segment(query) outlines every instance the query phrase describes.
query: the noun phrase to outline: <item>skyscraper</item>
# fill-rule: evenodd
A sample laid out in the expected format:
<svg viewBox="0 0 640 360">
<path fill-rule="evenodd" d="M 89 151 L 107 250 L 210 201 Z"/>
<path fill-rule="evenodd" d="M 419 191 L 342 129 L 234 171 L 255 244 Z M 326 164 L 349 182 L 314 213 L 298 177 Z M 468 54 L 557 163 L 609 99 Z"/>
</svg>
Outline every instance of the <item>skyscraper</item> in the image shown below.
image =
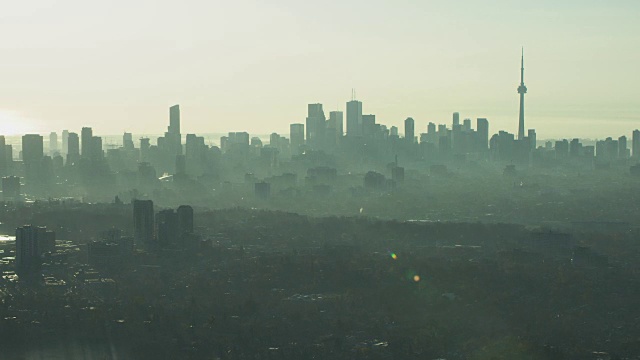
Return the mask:
<svg viewBox="0 0 640 360">
<path fill-rule="evenodd" d="M 478 142 L 478 147 L 479 151 L 484 152 L 488 150 L 489 140 L 489 124 L 487 118 L 477 118 L 476 130 L 477 134 Z"/>
<path fill-rule="evenodd" d="M 49 151 L 52 156 L 54 154 L 59 151 L 58 146 L 58 140 L 57 133 L 55 132 L 51 132 L 49 136 Z"/>
<path fill-rule="evenodd" d="M 413 118 L 410 117 L 405 120 L 404 124 L 405 128 L 405 140 L 410 143 L 414 143 L 415 139 L 415 123 Z"/>
<path fill-rule="evenodd" d="M 158 243 L 162 246 L 169 245 L 176 242 L 181 234 L 179 233 L 178 216 L 174 209 L 165 209 L 158 212 L 156 216 L 156 230 Z"/>
<path fill-rule="evenodd" d="M 152 243 L 154 231 L 154 212 L 153 201 L 149 200 L 134 200 L 133 204 L 134 230 L 134 237 L 137 244 L 147 244 Z"/>
<path fill-rule="evenodd" d="M 123 135 L 123 148 L 127 150 L 134 150 L 135 147 L 134 144 L 133 140 L 132 135 L 131 133 L 125 132 Z"/>
<path fill-rule="evenodd" d="M 453 115 L 453 121 L 452 126 L 455 126 L 460 124 L 460 116 L 458 112 L 454 112 Z"/>
<path fill-rule="evenodd" d="M 41 254 L 52 251 L 55 244 L 55 233 L 51 231 L 47 231 L 46 227 L 36 227 L 27 225 L 16 229 L 16 265 L 18 271 L 32 271 L 37 270 L 41 264 Z"/>
<path fill-rule="evenodd" d="M 344 115 L 342 111 L 331 111 L 329 115 L 329 119 L 327 128 L 331 130 L 330 136 L 332 136 L 338 141 L 344 134 Z"/>
<path fill-rule="evenodd" d="M 640 158 L 640 130 L 637 129 L 633 131 L 632 136 L 632 156 L 635 158 Z"/>
<path fill-rule="evenodd" d="M 72 164 L 78 161 L 80 157 L 80 143 L 79 138 L 77 133 L 70 132 L 72 133 L 68 133 L 67 142 L 67 164 Z"/>
<path fill-rule="evenodd" d="M 91 145 L 89 158 L 92 160 L 97 162 L 102 160 L 104 158 L 104 154 L 102 146 L 102 138 L 97 136 L 93 136 L 91 139 Z"/>
<path fill-rule="evenodd" d="M 179 230 L 178 231 L 181 236 L 187 234 L 192 234 L 194 231 L 194 212 L 192 207 L 188 205 L 182 205 L 177 208 L 178 226 Z"/>
<path fill-rule="evenodd" d="M 518 140 L 523 140 L 525 136 L 524 112 L 524 96 L 527 92 L 527 88 L 524 83 L 524 58 L 523 51 L 522 49 L 521 66 L 521 82 L 518 88 L 518 92 L 520 95 L 520 102 L 519 119 L 518 136 Z"/>
<path fill-rule="evenodd" d="M 22 136 L 22 157 L 25 168 L 25 177 L 28 182 L 33 182 L 40 179 L 40 169 L 43 157 L 43 136 L 36 134 L 27 134 Z"/>
<path fill-rule="evenodd" d="M 180 134 L 180 125 L 181 127 L 180 120 L 180 110 L 179 105 L 175 105 L 170 107 L 170 124 L 168 128 L 168 132 L 172 134 Z"/>
<path fill-rule="evenodd" d="M 618 157 L 621 158 L 626 158 L 628 157 L 627 138 L 627 137 L 623 135 L 618 138 Z"/>
<path fill-rule="evenodd" d="M 43 156 L 43 136 L 36 134 L 27 134 L 22 136 L 22 159 L 25 164 L 30 163 L 39 164 Z"/>
<path fill-rule="evenodd" d="M 163 154 L 162 158 L 163 162 L 160 169 L 165 169 L 162 171 L 175 172 L 175 155 L 179 155 L 183 154 L 180 129 L 181 123 L 179 105 L 170 106 L 170 123 L 163 137 L 158 137 L 157 142 L 158 148 Z"/>
<path fill-rule="evenodd" d="M 374 136 L 376 120 L 375 115 L 371 114 L 367 114 L 369 115 L 362 115 L 362 133 L 364 137 L 371 138 Z"/>
<path fill-rule="evenodd" d="M 69 131 L 67 130 L 63 130 L 62 135 L 62 140 L 61 138 L 62 144 L 61 153 L 66 154 L 68 151 L 68 141 Z"/>
<path fill-rule="evenodd" d="M 323 144 L 326 118 L 324 113 L 322 104 L 317 103 L 315 104 L 308 104 L 308 114 L 306 120 L 306 140 L 309 145 L 313 147 L 318 147 Z"/>
<path fill-rule="evenodd" d="M 347 136 L 362 136 L 362 102 L 355 100 L 347 102 L 346 107 Z"/>
<path fill-rule="evenodd" d="M 39 265 L 39 257 L 37 245 L 37 228 L 30 226 L 16 228 L 16 264 L 17 270 L 30 270 Z"/>
<path fill-rule="evenodd" d="M 93 146 L 93 135 L 92 128 L 88 127 L 83 127 L 81 133 L 81 154 L 82 158 L 90 158 Z"/>
<path fill-rule="evenodd" d="M 529 129 L 528 132 L 528 137 L 531 150 L 535 150 L 537 147 L 537 137 L 535 129 Z"/>
</svg>

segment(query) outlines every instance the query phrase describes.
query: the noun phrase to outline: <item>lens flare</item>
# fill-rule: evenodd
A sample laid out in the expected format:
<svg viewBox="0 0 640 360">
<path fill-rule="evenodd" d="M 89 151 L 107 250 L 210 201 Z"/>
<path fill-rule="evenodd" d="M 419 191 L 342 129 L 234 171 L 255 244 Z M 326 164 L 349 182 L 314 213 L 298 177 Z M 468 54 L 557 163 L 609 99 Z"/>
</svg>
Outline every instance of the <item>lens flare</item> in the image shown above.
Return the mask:
<svg viewBox="0 0 640 360">
<path fill-rule="evenodd" d="M 420 280 L 420 276 L 418 275 L 414 275 L 413 277 L 413 281 L 415 282 L 419 282 Z"/>
</svg>

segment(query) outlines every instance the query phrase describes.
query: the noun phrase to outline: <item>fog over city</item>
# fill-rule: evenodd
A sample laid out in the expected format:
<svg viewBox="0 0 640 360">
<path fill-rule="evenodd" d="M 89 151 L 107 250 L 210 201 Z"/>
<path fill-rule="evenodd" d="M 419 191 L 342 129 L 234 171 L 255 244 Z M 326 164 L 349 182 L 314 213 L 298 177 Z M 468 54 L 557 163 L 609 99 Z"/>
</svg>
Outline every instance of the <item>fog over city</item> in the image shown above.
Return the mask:
<svg viewBox="0 0 640 360">
<path fill-rule="evenodd" d="M 0 354 L 0 359 L 418 359 L 444 360 L 543 359 L 640 360 L 640 266 L 640 110 L 636 71 L 639 4 L 630 1 L 490 2 L 331 1 L 315 4 L 285 0 L 271 1 L 102 2 L 37 0 L 0 5 L 0 52 Z"/>
</svg>

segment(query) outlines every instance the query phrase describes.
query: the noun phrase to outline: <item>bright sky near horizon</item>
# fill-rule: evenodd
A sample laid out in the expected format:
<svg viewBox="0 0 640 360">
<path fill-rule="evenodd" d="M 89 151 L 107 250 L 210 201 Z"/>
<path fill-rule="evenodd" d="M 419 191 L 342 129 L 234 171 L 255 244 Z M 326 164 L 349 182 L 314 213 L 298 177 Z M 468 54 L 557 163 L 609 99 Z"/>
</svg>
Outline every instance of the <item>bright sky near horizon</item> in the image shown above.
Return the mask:
<svg viewBox="0 0 640 360">
<path fill-rule="evenodd" d="M 538 138 L 619 136 L 640 127 L 640 71 L 636 70 L 640 59 L 640 1 L 553 0 L 525 1 L 504 0 L 470 1 L 361 0 L 312 2 L 289 0 L 186 0 L 181 2 L 162 0 L 114 0 L 97 2 L 82 0 L 31 0 L 0 2 L 0 133 L 45 132 L 67 129 L 79 132 L 82 126 L 92 126 L 96 134 L 141 133 L 161 133 L 167 129 L 170 104 L 181 104 L 183 133 L 214 133 L 245 130 L 260 135 L 274 131 L 288 134 L 288 123 L 304 122 L 307 103 L 324 103 L 325 112 L 344 109 L 354 87 L 366 113 L 376 114 L 378 123 L 400 126 L 409 115 L 416 120 L 416 133 L 425 132 L 428 122 L 451 124 L 451 113 L 458 110 L 463 118 L 488 117 L 491 131 L 517 131 L 520 46 L 525 47 L 526 127 L 538 129 Z"/>
</svg>

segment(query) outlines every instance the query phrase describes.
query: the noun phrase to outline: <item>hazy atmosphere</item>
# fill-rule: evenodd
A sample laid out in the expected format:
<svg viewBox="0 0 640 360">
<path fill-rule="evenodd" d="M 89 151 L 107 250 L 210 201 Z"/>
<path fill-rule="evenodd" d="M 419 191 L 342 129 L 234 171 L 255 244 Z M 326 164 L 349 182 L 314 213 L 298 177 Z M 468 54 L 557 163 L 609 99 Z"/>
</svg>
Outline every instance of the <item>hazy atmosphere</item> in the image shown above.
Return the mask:
<svg viewBox="0 0 640 360">
<path fill-rule="evenodd" d="M 77 360 L 640 360 L 640 70 L 640 6 L 637 1 L 316 1 L 82 1 L 26 0 L 0 4 L 0 360 L 54 359 Z"/>
<path fill-rule="evenodd" d="M 0 54 L 0 133 L 46 132 L 89 125 L 102 134 L 153 132 L 166 117 L 165 108 L 179 102 L 183 108 L 184 132 L 222 132 L 248 130 L 255 134 L 286 130 L 289 123 L 304 121 L 306 103 L 323 102 L 327 110 L 342 110 L 354 87 L 366 113 L 375 113 L 381 121 L 398 127 L 406 117 L 414 117 L 419 125 L 447 120 L 454 110 L 468 117 L 489 117 L 493 129 L 515 130 L 518 108 L 516 92 L 521 45 L 525 50 L 528 93 L 527 98 L 528 123 L 543 138 L 570 136 L 597 138 L 629 132 L 640 118 L 638 114 L 640 49 L 636 45 L 640 30 L 638 1 L 378 1 L 331 1 L 317 2 L 283 1 L 129 1 L 31 0 L 0 3 Z"/>
</svg>

